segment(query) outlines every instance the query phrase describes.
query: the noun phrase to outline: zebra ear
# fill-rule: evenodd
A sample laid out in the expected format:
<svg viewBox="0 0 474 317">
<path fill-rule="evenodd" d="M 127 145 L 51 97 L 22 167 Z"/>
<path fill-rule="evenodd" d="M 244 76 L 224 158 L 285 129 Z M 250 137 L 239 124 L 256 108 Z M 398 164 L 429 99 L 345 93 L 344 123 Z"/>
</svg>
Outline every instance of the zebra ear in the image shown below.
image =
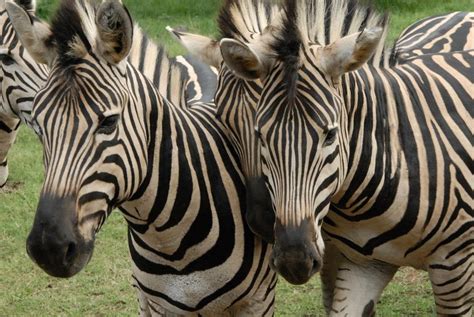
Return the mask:
<svg viewBox="0 0 474 317">
<path fill-rule="evenodd" d="M 365 64 L 375 52 L 383 33 L 383 29 L 380 27 L 373 27 L 352 35 L 350 35 L 338 40 L 324 48 L 321 57 L 322 68 L 334 79 L 336 80 L 345 73 L 359 68 Z"/>
<path fill-rule="evenodd" d="M 52 33 L 48 24 L 38 19 L 31 16 L 24 7 L 19 5 L 11 0 L 7 0 L 6 4 L 6 8 L 10 20 L 21 42 L 28 52 L 35 60 L 37 62 L 43 64 L 49 64 L 53 61 L 57 54 L 54 46 L 48 41 Z"/>
<path fill-rule="evenodd" d="M 267 72 L 261 57 L 248 45 L 233 39 L 222 39 L 220 43 L 221 51 L 223 59 L 227 66 L 235 72 L 237 76 L 247 80 L 253 80 L 263 78 Z"/>
<path fill-rule="evenodd" d="M 220 68 L 222 61 L 222 57 L 218 42 L 210 38 L 200 35 L 183 32 L 178 31 L 168 26 L 166 28 L 180 44 L 184 46 L 192 55 L 196 56 L 200 59 L 205 63 L 216 68 Z"/>
<path fill-rule="evenodd" d="M 26 10 L 33 13 L 36 11 L 36 0 L 14 0 L 17 4 Z"/>
<path fill-rule="evenodd" d="M 123 60 L 128 56 L 132 45 L 133 31 L 133 23 L 130 15 L 127 9 L 122 5 L 120 1 L 114 0 L 108 0 L 101 4 L 97 12 L 96 18 L 96 22 L 98 29 L 98 40 L 97 38 L 99 52 L 105 60 L 113 64 L 117 64 Z"/>
</svg>

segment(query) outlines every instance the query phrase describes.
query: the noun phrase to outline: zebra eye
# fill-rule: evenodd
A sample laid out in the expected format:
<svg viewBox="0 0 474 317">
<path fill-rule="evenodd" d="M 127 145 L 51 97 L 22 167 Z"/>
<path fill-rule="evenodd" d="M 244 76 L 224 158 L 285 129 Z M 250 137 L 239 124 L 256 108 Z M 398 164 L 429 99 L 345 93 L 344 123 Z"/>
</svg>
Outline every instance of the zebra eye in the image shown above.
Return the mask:
<svg viewBox="0 0 474 317">
<path fill-rule="evenodd" d="M 332 128 L 327 132 L 326 137 L 324 144 L 325 146 L 329 146 L 333 144 L 335 142 L 337 134 L 337 128 Z"/>
<path fill-rule="evenodd" d="M 0 61 L 5 65 L 11 65 L 15 63 L 15 61 L 12 56 L 11 56 L 7 53 L 0 53 Z"/>
<path fill-rule="evenodd" d="M 97 130 L 97 133 L 106 134 L 111 134 L 115 129 L 119 120 L 120 116 L 118 115 L 110 115 L 112 116 L 105 117 L 101 122 Z"/>
</svg>

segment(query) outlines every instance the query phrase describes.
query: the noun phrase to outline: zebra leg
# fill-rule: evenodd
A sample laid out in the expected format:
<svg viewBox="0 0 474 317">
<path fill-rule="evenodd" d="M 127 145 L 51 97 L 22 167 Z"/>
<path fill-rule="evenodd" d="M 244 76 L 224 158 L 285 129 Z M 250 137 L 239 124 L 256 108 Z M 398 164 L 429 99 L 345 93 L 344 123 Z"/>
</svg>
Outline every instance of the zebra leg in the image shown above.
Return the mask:
<svg viewBox="0 0 474 317">
<path fill-rule="evenodd" d="M 398 267 L 377 261 L 366 262 L 362 265 L 353 263 L 345 257 L 341 255 L 334 288 L 334 293 L 332 301 L 332 307 L 329 316 L 368 317 L 375 315 L 375 306 L 383 290 L 392 279 L 398 268 Z"/>
<path fill-rule="evenodd" d="M 323 298 L 323 302 L 327 315 L 329 315 L 332 307 L 332 303 L 337 274 L 341 260 L 342 255 L 336 247 L 332 245 L 327 241 L 325 241 L 325 249 L 323 261 L 323 266 L 321 270 L 320 274 L 322 285 Z"/>
<path fill-rule="evenodd" d="M 468 251 L 449 262 L 445 260 L 430 265 L 428 270 L 435 299 L 437 314 L 439 316 L 464 316 L 469 317 L 473 316 L 474 310 L 474 253 Z"/>
<path fill-rule="evenodd" d="M 9 118 L 4 115 L 0 114 L 0 188 L 4 186 L 8 178 L 9 171 L 8 168 L 7 156 L 8 152 L 15 140 L 19 125 L 20 121 L 21 120 Z"/>
</svg>

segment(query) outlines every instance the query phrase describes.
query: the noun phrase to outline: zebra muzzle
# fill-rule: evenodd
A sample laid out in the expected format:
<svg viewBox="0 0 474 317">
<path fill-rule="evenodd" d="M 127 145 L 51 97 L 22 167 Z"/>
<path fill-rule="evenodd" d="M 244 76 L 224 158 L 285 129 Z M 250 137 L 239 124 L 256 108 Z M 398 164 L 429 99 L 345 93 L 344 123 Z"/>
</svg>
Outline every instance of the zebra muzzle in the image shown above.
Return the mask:
<svg viewBox="0 0 474 317">
<path fill-rule="evenodd" d="M 299 285 L 308 282 L 310 278 L 320 270 L 322 263 L 322 256 L 318 253 L 314 236 L 314 224 L 310 221 L 305 220 L 298 226 L 283 226 L 277 221 L 275 233 L 276 239 L 272 254 L 271 267 L 291 284 Z"/>
<path fill-rule="evenodd" d="M 31 259 L 48 274 L 52 276 L 65 278 L 73 276 L 83 269 L 91 258 L 94 244 L 94 241 L 87 241 L 79 234 L 74 209 L 74 200 L 69 198 L 63 198 L 57 199 L 49 197 L 42 197 L 36 213 L 34 224 L 27 240 L 27 252 Z"/>
</svg>

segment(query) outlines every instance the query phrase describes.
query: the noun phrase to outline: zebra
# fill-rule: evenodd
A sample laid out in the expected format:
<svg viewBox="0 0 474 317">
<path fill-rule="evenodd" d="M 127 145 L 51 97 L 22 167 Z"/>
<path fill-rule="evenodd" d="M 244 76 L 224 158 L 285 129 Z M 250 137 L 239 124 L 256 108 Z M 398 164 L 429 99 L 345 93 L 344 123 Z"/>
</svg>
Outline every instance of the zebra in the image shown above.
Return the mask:
<svg viewBox="0 0 474 317">
<path fill-rule="evenodd" d="M 7 156 L 8 152 L 15 140 L 21 121 L 28 124 L 31 120 L 30 114 L 31 110 L 32 97 L 40 87 L 37 83 L 44 83 L 46 79 L 46 67 L 43 65 L 39 65 L 31 59 L 28 54 L 24 54 L 19 44 L 15 33 L 8 19 L 5 7 L 5 0 L 0 0 L 0 23 L 2 26 L 0 37 L 0 80 L 1 84 L 0 117 L 0 187 L 5 186 L 8 176 L 8 165 Z M 34 13 L 35 7 L 35 2 L 25 2 L 22 4 L 24 9 Z M 27 71 L 23 76 L 19 77 L 17 72 L 13 69 L 19 65 Z"/>
<path fill-rule="evenodd" d="M 18 40 L 5 10 L 5 0 L 0 0 L 0 23 L 2 27 L 0 35 L 0 74 L 2 99 L 0 107 L 0 187 L 5 186 L 8 176 L 7 155 L 16 137 L 18 129 L 22 122 L 32 129 L 31 113 L 34 94 L 46 83 L 48 69 L 46 65 L 37 63 L 31 57 Z M 161 68 L 166 67 L 170 63 L 178 63 L 186 74 L 186 100 L 189 105 L 202 102 L 207 103 L 212 102 L 217 83 L 215 70 L 192 56 L 178 56 L 170 60 L 166 55 L 164 48 L 154 43 L 142 30 L 139 26 L 134 25 L 134 40 L 129 57 L 130 63 L 135 66 L 159 87 L 160 92 L 169 98 L 174 96 L 174 92 L 167 92 L 167 85 L 161 85 L 159 81 L 166 82 L 161 76 Z M 36 19 L 36 0 L 27 0 L 25 1 L 16 1 Z"/>
<path fill-rule="evenodd" d="M 415 57 L 428 54 L 447 52 L 462 51 L 474 49 L 474 12 L 453 12 L 453 13 L 429 17 L 415 22 L 403 31 L 396 43 L 396 48 L 398 52 L 397 61 L 401 63 Z"/>
<path fill-rule="evenodd" d="M 176 33 L 178 39 L 212 65 L 221 65 L 216 100 L 217 108 L 228 105 L 239 120 L 253 121 L 261 153 L 253 162 L 259 163 L 275 210 L 274 239 L 272 266 L 286 279 L 295 284 L 305 283 L 322 265 L 323 295 L 326 309 L 329 315 L 368 316 L 373 313 L 380 294 L 401 265 L 429 271 L 439 315 L 471 315 L 474 266 L 473 242 L 474 220 L 472 189 L 472 159 L 469 155 L 472 111 L 473 90 L 472 81 L 473 51 L 443 52 L 446 47 L 436 47 L 426 55 L 400 61 L 401 49 L 387 50 L 384 45 L 388 19 L 369 6 L 362 6 L 356 1 L 333 0 L 329 1 L 305 0 L 301 2 L 286 0 L 282 16 L 263 28 L 258 13 L 240 13 L 247 10 L 262 12 L 265 1 L 228 1 L 231 9 L 223 9 L 219 18 L 223 39 L 219 42 L 191 34 Z M 249 118 L 241 108 L 250 104 L 247 99 L 255 104 L 256 114 Z M 252 86 L 253 97 L 238 97 L 245 85 Z M 468 31 L 466 46 L 473 45 Z"/>
<path fill-rule="evenodd" d="M 109 0 L 98 3 L 81 0 L 62 0 L 50 26 L 38 19 L 32 19 L 24 9 L 12 2 L 7 2 L 7 11 L 18 36 L 25 48 L 38 63 L 48 63 L 50 70 L 46 84 L 35 96 L 32 115 L 33 121 L 44 148 L 45 177 L 33 226 L 27 240 L 27 253 L 47 274 L 67 278 L 78 273 L 90 260 L 96 235 L 113 208 L 118 207 L 127 221 L 134 285 L 138 289 L 141 314 L 260 315 L 273 315 L 274 291 L 277 279 L 269 264 L 271 248 L 251 233 L 243 218 L 245 197 L 245 189 L 237 158 L 222 126 L 216 119 L 214 105 L 184 106 L 185 98 L 173 97 L 182 104 L 174 105 L 161 95 L 149 80 L 125 60 L 134 38 L 131 16 L 119 0 Z M 183 72 L 171 64 L 166 73 L 171 90 L 182 95 L 184 90 Z"/>
<path fill-rule="evenodd" d="M 246 219 L 253 232 L 269 243 L 273 243 L 274 215 L 269 195 L 266 189 L 259 159 L 259 145 L 254 132 L 256 107 L 262 88 L 262 84 L 258 79 L 251 81 L 243 80 L 227 69 L 222 63 L 222 57 L 215 49 L 219 42 L 201 35 L 178 31 L 168 26 L 167 30 L 191 53 L 213 67 L 220 69 L 220 82 L 216 97 L 216 104 L 218 108 L 218 115 L 223 123 L 231 133 L 232 140 L 239 154 L 244 175 L 246 179 L 247 195 L 247 209 Z M 423 23 L 417 22 L 405 29 L 394 45 L 394 61 L 400 64 L 418 55 L 449 52 L 474 48 L 472 37 L 474 31 L 473 12 L 456 12 L 454 13 L 422 19 Z M 269 2 L 262 1 L 255 5 L 252 0 L 227 0 L 223 6 L 218 21 L 222 37 L 231 38 L 246 42 L 252 41 L 256 37 L 264 32 L 266 27 L 270 25 L 272 20 L 277 20 L 280 8 Z M 363 28 L 367 21 L 358 26 L 361 21 L 356 20 L 352 28 Z M 232 23 L 236 26 L 226 27 Z M 428 35 L 424 34 L 429 31 Z"/>
</svg>

